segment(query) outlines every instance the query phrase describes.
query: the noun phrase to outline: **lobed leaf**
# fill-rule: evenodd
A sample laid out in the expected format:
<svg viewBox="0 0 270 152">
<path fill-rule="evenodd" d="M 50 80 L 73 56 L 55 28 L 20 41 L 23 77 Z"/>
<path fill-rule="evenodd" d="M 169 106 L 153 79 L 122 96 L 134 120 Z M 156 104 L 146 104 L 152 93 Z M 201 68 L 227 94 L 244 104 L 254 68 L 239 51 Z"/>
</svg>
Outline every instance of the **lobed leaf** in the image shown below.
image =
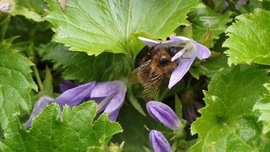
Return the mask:
<svg viewBox="0 0 270 152">
<path fill-rule="evenodd" d="M 9 118 L 15 113 L 19 113 L 21 108 L 29 112 L 32 105 L 30 99 L 30 93 L 32 89 L 37 89 L 37 87 L 32 79 L 30 66 L 34 64 L 19 53 L 11 48 L 8 42 L 3 41 L 0 45 L 0 83 L 0 121 L 2 128 L 6 128 L 9 122 Z"/>
<path fill-rule="evenodd" d="M 61 120 L 58 115 L 60 109 L 58 105 L 52 104 L 44 109 L 33 121 L 33 126 L 29 130 L 25 130 L 25 128 L 20 125 L 17 118 L 13 116 L 13 120 L 5 132 L 5 139 L 0 140 L 0 146 L 1 150 L 6 151 L 18 151 L 22 152 L 33 151 L 86 151 L 88 147 L 93 146 L 101 147 L 106 148 L 110 139 L 111 139 L 113 135 L 122 131 L 121 127 L 118 123 L 109 121 L 107 114 L 103 114 L 93 123 L 96 113 L 96 106 L 95 102 L 87 102 L 79 106 L 71 109 L 66 106 L 63 111 Z"/>
<path fill-rule="evenodd" d="M 203 115 L 192 124 L 192 134 L 198 133 L 199 137 L 197 143 L 189 150 L 194 151 L 244 151 L 267 151 L 270 147 L 269 141 L 270 137 L 263 136 L 262 132 L 263 128 L 262 124 L 257 122 L 258 117 L 252 110 L 252 109 L 256 102 L 260 100 L 267 91 L 263 86 L 263 84 L 270 81 L 269 77 L 266 77 L 268 71 L 262 70 L 257 70 L 251 68 L 242 70 L 238 67 L 228 70 L 220 70 L 213 78 L 209 85 L 209 90 L 205 94 L 206 107 L 199 111 Z"/>
<path fill-rule="evenodd" d="M 152 0 L 148 1 L 138 0 L 133 1 L 131 0 L 98 0 L 84 1 L 80 0 L 66 1 L 66 8 L 63 12 L 59 3 L 54 0 L 45 0 L 48 2 L 50 10 L 47 12 L 46 19 L 53 24 L 55 33 L 54 41 L 57 42 L 63 43 L 71 48 L 72 50 L 85 52 L 90 55 L 97 55 L 103 52 L 122 53 L 135 57 L 144 45 L 136 37 L 143 34 L 150 35 L 160 38 L 165 38 L 173 34 L 173 32 L 179 25 L 187 24 L 186 15 L 189 11 L 197 5 L 198 0 L 172 0 L 166 1 Z"/>
<path fill-rule="evenodd" d="M 226 31 L 226 32 L 229 37 L 224 43 L 223 46 L 224 47 L 230 48 L 225 52 L 229 57 L 228 61 L 229 65 L 234 64 L 249 64 L 254 63 L 266 65 L 270 65 L 270 47 L 269 43 L 270 39 L 270 35 L 266 33 L 270 30 L 270 26 L 268 26 L 270 23 L 270 12 L 265 10 L 259 9 L 255 9 L 253 14 L 247 14 L 236 17 L 237 22 L 230 26 Z"/>
</svg>

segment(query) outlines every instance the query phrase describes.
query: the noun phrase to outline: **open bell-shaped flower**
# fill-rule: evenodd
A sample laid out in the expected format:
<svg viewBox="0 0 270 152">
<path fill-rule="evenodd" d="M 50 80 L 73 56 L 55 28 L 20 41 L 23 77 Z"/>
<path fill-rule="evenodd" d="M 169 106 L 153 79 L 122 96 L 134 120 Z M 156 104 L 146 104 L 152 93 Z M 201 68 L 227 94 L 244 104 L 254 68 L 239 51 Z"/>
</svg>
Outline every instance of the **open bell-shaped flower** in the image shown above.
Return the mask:
<svg viewBox="0 0 270 152">
<path fill-rule="evenodd" d="M 157 121 L 161 122 L 163 124 L 167 127 L 173 130 L 177 130 L 181 128 L 181 123 L 179 119 L 173 110 L 167 105 L 161 102 L 155 101 L 151 101 L 146 104 L 146 108 L 150 116 Z"/>
<path fill-rule="evenodd" d="M 48 97 L 43 97 L 39 100 L 37 101 L 31 114 L 31 116 L 29 120 L 25 123 L 26 128 L 30 128 L 32 124 L 32 119 L 36 116 L 46 107 L 51 103 L 55 102 L 55 103 L 59 104 L 60 108 L 63 109 L 64 105 L 67 105 L 72 108 L 73 107 L 78 105 L 86 101 L 93 100 L 97 103 L 97 114 L 98 114 L 103 111 L 109 113 L 109 118 L 111 121 L 115 121 L 118 115 L 119 111 L 123 104 L 125 98 L 125 94 L 127 89 L 125 82 L 121 81 L 113 81 L 109 82 L 91 82 L 81 85 L 76 86 L 72 85 L 70 89 L 65 88 L 69 86 L 61 86 L 64 87 L 64 92 L 59 96 L 55 99 Z M 61 110 L 59 116 L 61 117 Z"/>
<path fill-rule="evenodd" d="M 162 133 L 156 130 L 151 130 L 149 136 L 149 140 L 152 147 L 154 151 L 155 152 L 172 152 L 172 150 L 169 143 Z"/>
<path fill-rule="evenodd" d="M 183 49 L 178 52 L 172 57 L 171 61 L 176 61 L 178 65 L 177 66 L 172 73 L 170 79 L 168 89 L 172 88 L 176 83 L 180 81 L 190 68 L 196 57 L 200 59 L 200 60 L 208 58 L 210 55 L 210 50 L 206 47 L 202 45 L 197 42 L 186 37 L 180 36 L 172 36 L 169 38 L 171 39 L 164 42 L 160 41 L 157 41 L 141 37 L 139 37 L 140 40 L 144 42 L 147 46 L 152 47 L 154 47 L 154 49 L 164 48 L 175 47 L 183 47 Z"/>
<path fill-rule="evenodd" d="M 125 82 L 121 81 L 113 81 L 111 82 L 105 82 L 97 83 L 97 84 L 94 88 L 91 93 L 91 99 L 96 101 L 98 105 L 97 109 L 97 113 L 100 113 L 101 111 L 108 112 L 109 114 L 109 119 L 113 121 L 115 121 L 118 115 L 119 111 L 119 110 L 122 106 L 124 101 L 125 95 L 127 88 Z"/>
<path fill-rule="evenodd" d="M 109 118 L 111 121 L 115 121 L 118 115 L 119 110 L 122 106 L 124 101 L 125 95 L 127 88 L 125 82 L 121 81 L 112 81 L 110 82 L 92 82 L 82 85 L 80 85 L 71 89 L 67 90 L 63 93 L 57 98 L 56 97 L 55 102 L 59 104 L 62 109 L 65 104 L 66 104 L 71 107 L 78 105 L 83 102 L 90 100 L 94 100 L 98 105 L 97 106 L 97 114 L 98 114 L 103 111 L 109 113 Z"/>
</svg>

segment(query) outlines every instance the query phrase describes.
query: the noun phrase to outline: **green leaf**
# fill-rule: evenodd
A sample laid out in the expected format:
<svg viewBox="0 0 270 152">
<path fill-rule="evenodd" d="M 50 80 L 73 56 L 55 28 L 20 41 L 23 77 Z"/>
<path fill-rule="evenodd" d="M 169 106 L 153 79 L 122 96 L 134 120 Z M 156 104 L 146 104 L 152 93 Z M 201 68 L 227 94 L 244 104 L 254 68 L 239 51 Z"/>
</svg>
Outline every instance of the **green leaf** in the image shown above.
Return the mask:
<svg viewBox="0 0 270 152">
<path fill-rule="evenodd" d="M 149 1 L 139 0 L 132 1 L 128 0 L 80 0 L 66 1 L 66 8 L 63 12 L 59 3 L 54 0 L 47 0 L 50 9 L 45 18 L 53 24 L 55 33 L 54 41 L 57 42 L 63 43 L 67 46 L 71 47 L 72 50 L 85 52 L 90 55 L 97 55 L 103 52 L 124 53 L 134 57 L 140 51 L 144 44 L 137 39 L 137 35 L 151 35 L 160 38 L 165 38 L 173 34 L 173 32 L 179 25 L 187 24 L 186 15 L 189 11 L 197 5 L 198 0 L 171 0 L 167 1 L 153 0 Z"/>
<path fill-rule="evenodd" d="M 6 128 L 9 122 L 9 118 L 15 113 L 19 113 L 21 108 L 29 112 L 32 106 L 29 95 L 32 89 L 37 90 L 37 87 L 32 79 L 30 66 L 34 65 L 27 59 L 18 52 L 10 48 L 10 43 L 3 41 L 5 42 L 0 43 L 0 81 L 0 121 L 2 128 Z"/>
<path fill-rule="evenodd" d="M 213 78 L 209 85 L 208 90 L 205 94 L 206 107 L 200 110 L 202 116 L 193 123 L 191 130 L 192 134 L 198 133 L 199 138 L 197 142 L 189 151 L 209 151 L 207 152 L 216 151 L 244 151 L 242 152 L 251 151 L 267 151 L 270 147 L 269 141 L 270 137 L 263 136 L 262 133 L 263 128 L 261 123 L 257 122 L 258 116 L 251 111 L 256 102 L 260 100 L 267 91 L 263 85 L 265 83 L 270 81 L 269 77 L 266 77 L 268 71 L 262 70 L 257 70 L 253 68 L 242 70 L 238 67 L 228 70 L 220 70 Z"/>
<path fill-rule="evenodd" d="M 41 22 L 45 20 L 41 17 L 41 15 L 43 10 L 44 4 L 45 3 L 41 0 L 26 0 L 22 1 L 18 0 L 8 0 L 3 2 L 8 3 L 9 11 L 13 16 L 20 15 L 24 16 L 29 19 L 31 19 L 37 22 Z"/>
<path fill-rule="evenodd" d="M 40 54 L 44 56 L 42 57 L 47 60 L 51 60 L 55 63 L 53 68 L 64 67 L 65 71 L 64 70 L 63 74 L 64 79 L 69 80 L 77 80 L 81 82 L 98 81 L 106 81 L 120 79 L 126 77 L 130 74 L 131 68 L 130 58 L 123 54 L 103 53 L 98 56 L 89 56 L 83 52 L 72 52 L 67 50 L 67 48 L 62 45 L 52 43 L 44 46 L 40 49 Z"/>
<path fill-rule="evenodd" d="M 194 77 L 197 79 L 199 79 L 200 75 L 204 75 L 208 77 L 208 78 L 212 78 L 217 71 L 222 68 L 227 69 L 225 68 L 229 68 L 228 64 L 227 63 L 227 59 L 228 58 L 220 56 L 222 57 L 212 57 L 204 61 L 196 61 L 193 63 L 194 67 L 191 67 L 189 70 L 189 71 L 192 75 Z"/>
<path fill-rule="evenodd" d="M 259 112 L 260 115 L 259 120 L 260 121 L 262 122 L 264 126 L 263 127 L 263 134 L 265 134 L 269 133 L 270 129 L 270 94 L 267 95 L 261 100 L 257 103 L 255 105 L 253 108 L 253 109 L 255 112 Z M 270 91 L 270 85 L 268 82 L 267 86 L 268 84 L 268 91 Z"/>
<path fill-rule="evenodd" d="M 17 118 L 13 116 L 13 121 L 5 132 L 5 140 L 1 140 L 0 145 L 1 150 L 6 151 L 18 151 L 22 152 L 35 151 L 86 151 L 88 147 L 92 146 L 96 146 L 106 148 L 109 142 L 113 135 L 122 131 L 121 127 L 118 123 L 109 121 L 107 114 L 103 114 L 93 123 L 96 113 L 96 106 L 95 102 L 87 102 L 79 106 L 71 109 L 67 106 L 64 109 L 62 115 L 62 119 L 59 118 L 58 115 L 60 109 L 57 104 L 52 104 L 43 110 L 33 121 L 33 127 L 29 130 L 25 130 L 25 128 L 20 125 Z"/>
<path fill-rule="evenodd" d="M 230 49 L 225 52 L 229 57 L 228 61 L 229 65 L 234 64 L 247 64 L 256 63 L 266 65 L 270 65 L 270 47 L 269 43 L 270 39 L 270 35 L 266 33 L 270 30 L 270 26 L 268 26 L 270 23 L 270 12 L 265 10 L 259 9 L 255 9 L 254 14 L 247 14 L 236 17 L 237 22 L 230 26 L 226 31 L 229 38 L 224 42 L 223 47 L 227 47 Z"/>
<path fill-rule="evenodd" d="M 218 39 L 220 34 L 224 32 L 227 28 L 227 26 L 226 24 L 232 20 L 229 15 L 231 15 L 229 13 L 221 14 L 214 11 L 209 8 L 210 7 L 205 6 L 205 8 L 200 8 L 194 11 L 189 14 L 189 20 L 192 24 L 193 30 L 193 38 L 197 40 L 200 40 L 207 32 L 209 29 L 212 33 L 213 37 L 213 39 Z"/>
<path fill-rule="evenodd" d="M 24 16 L 29 19 L 31 19 L 37 22 L 41 22 L 45 20 L 38 14 L 34 12 L 29 10 L 28 8 L 22 7 L 16 7 L 12 12 L 12 14 L 13 16 L 20 15 Z"/>
</svg>

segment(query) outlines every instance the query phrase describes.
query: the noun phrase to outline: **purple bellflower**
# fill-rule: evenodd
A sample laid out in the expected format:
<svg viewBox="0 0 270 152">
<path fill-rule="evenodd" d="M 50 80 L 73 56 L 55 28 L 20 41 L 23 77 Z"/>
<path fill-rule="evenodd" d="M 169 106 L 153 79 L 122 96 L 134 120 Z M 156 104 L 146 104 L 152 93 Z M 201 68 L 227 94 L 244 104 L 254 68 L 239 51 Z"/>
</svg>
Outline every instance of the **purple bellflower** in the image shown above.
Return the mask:
<svg viewBox="0 0 270 152">
<path fill-rule="evenodd" d="M 179 119 L 173 110 L 167 105 L 161 102 L 155 101 L 151 101 L 146 104 L 146 108 L 150 116 L 155 120 L 160 122 L 166 126 L 167 127 L 173 130 L 179 130 L 181 127 L 181 123 Z"/>
<path fill-rule="evenodd" d="M 97 114 L 101 113 L 102 111 L 110 113 L 109 114 L 109 118 L 111 121 L 115 121 L 118 115 L 119 111 L 123 104 L 125 98 L 125 94 L 127 89 L 126 83 L 122 81 L 113 81 L 109 82 L 91 82 L 69 89 L 65 91 L 59 96 L 55 99 L 48 97 L 42 97 L 35 105 L 30 118 L 25 124 L 26 128 L 27 128 L 31 127 L 32 123 L 32 119 L 36 116 L 46 107 L 51 103 L 55 103 L 59 104 L 60 108 L 63 109 L 64 105 L 68 105 L 70 107 L 76 106 L 86 101 L 93 100 L 97 103 Z M 61 113 L 60 111 L 60 115 L 61 117 Z"/>
<path fill-rule="evenodd" d="M 171 46 L 178 47 L 184 47 L 184 48 L 174 55 L 171 60 L 176 61 L 178 65 L 174 70 L 171 75 L 168 88 L 172 88 L 176 83 L 180 81 L 190 68 L 196 57 L 200 59 L 200 60 L 208 58 L 210 55 L 210 50 L 206 47 L 202 45 L 197 42 L 186 37 L 180 36 L 172 36 L 171 35 L 170 40 L 164 42 L 158 41 L 153 40 L 141 37 L 139 37 L 140 40 L 144 42 L 147 46 L 152 47 L 155 49 L 173 47 Z"/>
<path fill-rule="evenodd" d="M 162 133 L 156 130 L 151 130 L 149 136 L 149 140 L 152 147 L 154 151 L 155 152 L 172 152 L 172 150 L 169 143 Z"/>
<path fill-rule="evenodd" d="M 109 114 L 109 118 L 111 121 L 115 121 L 118 115 L 119 111 L 119 110 L 122 106 L 125 98 L 125 94 L 127 89 L 125 82 L 121 81 L 113 81 L 111 82 L 101 82 L 96 84 L 90 95 L 91 99 L 96 101 L 98 105 L 97 108 L 97 113 L 100 113 L 101 111 L 108 112 Z"/>
<path fill-rule="evenodd" d="M 71 107 L 78 105 L 84 101 L 93 100 L 98 104 L 97 107 L 97 114 L 101 113 L 102 111 L 110 113 L 109 114 L 109 118 L 111 121 L 115 121 L 118 115 L 119 109 L 122 107 L 124 100 L 127 87 L 125 83 L 122 81 L 113 81 L 111 82 L 92 82 L 67 90 L 63 93 L 57 98 L 56 97 L 55 102 L 59 104 L 62 109 L 65 104 L 66 104 Z"/>
</svg>

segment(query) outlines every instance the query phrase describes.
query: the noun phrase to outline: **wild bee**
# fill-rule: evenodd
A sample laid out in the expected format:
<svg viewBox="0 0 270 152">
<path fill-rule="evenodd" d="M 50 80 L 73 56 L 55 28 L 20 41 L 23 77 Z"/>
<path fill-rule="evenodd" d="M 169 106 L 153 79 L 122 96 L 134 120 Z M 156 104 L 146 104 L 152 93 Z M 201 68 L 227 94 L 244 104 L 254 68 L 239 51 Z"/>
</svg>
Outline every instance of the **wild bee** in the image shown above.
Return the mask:
<svg viewBox="0 0 270 152">
<path fill-rule="evenodd" d="M 154 47 L 150 48 L 149 52 L 148 53 L 149 59 L 147 60 L 132 72 L 131 76 L 133 77 L 137 77 L 138 82 L 144 87 L 143 96 L 144 100 L 147 102 L 151 100 L 153 100 L 157 93 L 160 86 L 165 79 L 167 75 L 172 73 L 171 72 L 176 68 L 178 62 L 174 61 L 171 61 L 171 58 L 178 52 L 184 48 L 180 46 L 172 46 L 170 47 L 156 48 Z"/>
</svg>

